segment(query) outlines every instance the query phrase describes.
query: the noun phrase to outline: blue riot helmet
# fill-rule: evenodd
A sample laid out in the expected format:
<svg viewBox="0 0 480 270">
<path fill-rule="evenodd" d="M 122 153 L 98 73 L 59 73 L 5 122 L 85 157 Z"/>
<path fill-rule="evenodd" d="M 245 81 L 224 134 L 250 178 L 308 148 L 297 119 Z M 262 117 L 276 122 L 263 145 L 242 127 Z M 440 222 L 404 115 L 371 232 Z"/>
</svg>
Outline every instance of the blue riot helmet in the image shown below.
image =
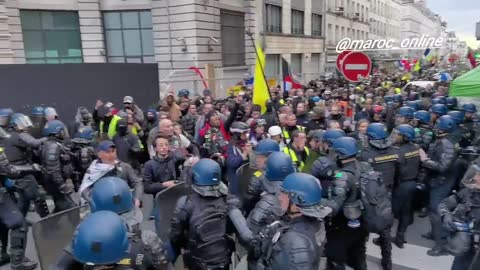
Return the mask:
<svg viewBox="0 0 480 270">
<path fill-rule="evenodd" d="M 326 130 L 323 136 L 323 140 L 329 145 L 331 146 L 335 140 L 341 137 L 345 136 L 345 132 L 343 130 L 339 129 L 330 129 Z"/>
<path fill-rule="evenodd" d="M 104 177 L 97 181 L 93 186 L 91 193 L 91 200 L 89 201 L 91 210 L 91 212 L 104 211 L 111 211 L 120 214 L 127 212 L 133 209 L 134 205 L 133 195 L 126 181 L 118 177 Z"/>
<path fill-rule="evenodd" d="M 393 96 L 393 100 L 391 100 L 395 103 L 402 104 L 403 102 L 403 98 L 401 94 L 397 94 Z"/>
<path fill-rule="evenodd" d="M 192 168 L 192 189 L 200 195 L 204 197 L 220 197 L 227 194 L 227 187 L 221 181 L 222 176 L 220 167 L 218 163 L 211 159 L 203 158 L 198 161 Z"/>
<path fill-rule="evenodd" d="M 382 123 L 371 123 L 367 128 L 366 134 L 367 134 L 369 144 L 370 144 L 380 149 L 383 149 L 389 146 L 388 141 L 387 143 L 388 134 L 386 126 Z"/>
<path fill-rule="evenodd" d="M 456 97 L 447 97 L 446 100 L 446 104 L 449 109 L 453 109 L 457 107 L 458 103 L 458 101 Z"/>
<path fill-rule="evenodd" d="M 421 110 L 414 113 L 414 119 L 420 122 L 421 123 L 425 124 L 429 124 L 431 120 L 431 116 L 430 113 L 424 110 Z"/>
<path fill-rule="evenodd" d="M 93 140 L 95 136 L 95 131 L 90 127 L 83 127 L 78 130 L 78 131 L 74 136 L 74 138 L 79 138 L 87 140 Z"/>
<path fill-rule="evenodd" d="M 84 264 L 103 265 L 115 264 L 121 260 L 128 257 L 129 245 L 128 231 L 127 226 L 123 219 L 116 213 L 108 211 L 99 211 L 89 215 L 78 225 L 72 241 L 72 254 L 76 261 Z"/>
<path fill-rule="evenodd" d="M 385 98 L 384 99 L 385 103 L 388 103 L 386 104 L 393 102 L 394 96 L 392 95 L 387 95 L 383 97 Z"/>
<path fill-rule="evenodd" d="M 406 106 L 405 106 L 398 109 L 397 114 L 406 118 L 407 119 L 413 119 L 415 111 L 413 108 Z"/>
<path fill-rule="evenodd" d="M 449 115 L 443 115 L 445 116 L 441 116 L 437 121 L 435 127 L 435 129 L 441 133 L 449 133 L 453 132 L 456 127 L 457 127 L 455 119 Z"/>
<path fill-rule="evenodd" d="M 447 114 L 448 110 L 448 108 L 443 104 L 435 104 L 430 108 L 430 112 L 439 116 L 442 116 Z"/>
<path fill-rule="evenodd" d="M 263 139 L 259 141 L 255 148 L 255 153 L 258 155 L 266 155 L 266 156 L 272 153 L 273 152 L 278 152 L 280 151 L 280 147 L 278 143 L 275 141 L 271 139 L 267 138 L 268 139 Z"/>
<path fill-rule="evenodd" d="M 30 115 L 31 117 L 36 116 L 44 117 L 44 112 L 45 108 L 41 106 L 33 106 Z"/>
<path fill-rule="evenodd" d="M 386 139 L 388 136 L 387 130 L 385 125 L 382 123 L 372 123 L 368 125 L 367 130 L 366 132 L 369 139 L 372 140 L 377 140 Z"/>
<path fill-rule="evenodd" d="M 320 141 L 324 140 L 324 136 L 326 131 L 321 129 L 316 129 L 318 130 L 313 130 L 308 133 L 308 137 L 311 139 L 316 139 L 314 140 Z"/>
<path fill-rule="evenodd" d="M 56 136 L 63 135 L 64 133 L 65 126 L 64 125 L 61 121 L 57 120 L 51 120 L 47 122 L 43 130 L 43 135 L 47 137 L 48 136 Z"/>
<path fill-rule="evenodd" d="M 321 211 L 320 202 L 322 198 L 322 188 L 319 180 L 313 176 L 309 174 L 303 173 L 294 173 L 287 176 L 284 180 L 280 189 L 282 193 L 287 195 L 290 201 L 290 204 L 296 205 L 299 209 L 302 214 L 306 216 L 318 218 L 322 218 L 326 215 L 322 215 Z"/>
<path fill-rule="evenodd" d="M 445 97 L 441 96 L 442 97 L 437 97 L 433 99 L 432 100 L 432 105 L 441 104 L 446 105 L 447 101 Z"/>
<path fill-rule="evenodd" d="M 418 105 L 417 100 L 413 100 L 415 101 L 408 101 L 406 102 L 406 106 L 411 108 L 416 111 L 419 109 L 419 103 Z"/>
<path fill-rule="evenodd" d="M 395 129 L 397 133 L 398 134 L 403 137 L 405 141 L 410 142 L 414 141 L 415 137 L 415 132 L 414 128 L 410 125 L 406 124 L 402 124 L 398 126 Z"/>
<path fill-rule="evenodd" d="M 459 111 L 453 110 L 455 111 L 450 111 L 446 114 L 450 116 L 455 120 L 457 125 L 458 125 L 464 122 L 465 114 L 463 111 Z"/>
<path fill-rule="evenodd" d="M 465 119 L 469 120 L 473 118 L 473 113 L 474 115 L 477 111 L 477 109 L 475 105 L 471 103 L 466 103 L 468 104 L 463 104 L 462 108 L 465 113 Z"/>
<path fill-rule="evenodd" d="M 15 113 L 13 114 L 12 114 L 10 122 L 11 126 L 14 127 L 19 130 L 25 130 L 29 128 L 33 125 L 29 117 L 21 113 Z"/>
<path fill-rule="evenodd" d="M 265 168 L 266 168 L 264 181 L 261 181 L 264 187 L 267 192 L 274 193 L 277 191 L 279 186 L 286 176 L 290 174 L 295 172 L 295 168 L 292 160 L 289 155 L 282 152 L 275 152 L 271 154 L 267 159 Z"/>
<path fill-rule="evenodd" d="M 335 151 L 337 159 L 344 160 L 342 159 L 347 159 L 353 157 L 355 157 L 358 153 L 358 146 L 356 140 L 350 137 L 341 137 L 334 141 L 332 147 Z"/>
<path fill-rule="evenodd" d="M 0 127 L 6 127 L 9 125 L 11 116 L 12 116 L 13 112 L 13 110 L 9 108 L 0 108 Z"/>
</svg>

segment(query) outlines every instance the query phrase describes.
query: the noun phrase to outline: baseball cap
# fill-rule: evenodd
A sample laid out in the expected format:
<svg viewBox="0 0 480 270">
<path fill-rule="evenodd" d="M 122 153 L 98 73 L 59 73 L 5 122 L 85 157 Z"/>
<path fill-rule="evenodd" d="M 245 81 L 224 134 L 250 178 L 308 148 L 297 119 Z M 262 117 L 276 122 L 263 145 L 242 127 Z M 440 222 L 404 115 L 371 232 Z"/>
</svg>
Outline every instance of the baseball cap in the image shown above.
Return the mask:
<svg viewBox="0 0 480 270">
<path fill-rule="evenodd" d="M 103 140 L 105 141 L 102 141 L 98 144 L 96 149 L 98 153 L 99 152 L 103 151 L 105 152 L 109 150 L 111 147 L 116 148 L 114 143 L 113 142 L 108 140 Z"/>
<path fill-rule="evenodd" d="M 134 100 L 133 97 L 129 96 L 125 96 L 123 99 L 123 103 L 133 103 Z"/>
</svg>

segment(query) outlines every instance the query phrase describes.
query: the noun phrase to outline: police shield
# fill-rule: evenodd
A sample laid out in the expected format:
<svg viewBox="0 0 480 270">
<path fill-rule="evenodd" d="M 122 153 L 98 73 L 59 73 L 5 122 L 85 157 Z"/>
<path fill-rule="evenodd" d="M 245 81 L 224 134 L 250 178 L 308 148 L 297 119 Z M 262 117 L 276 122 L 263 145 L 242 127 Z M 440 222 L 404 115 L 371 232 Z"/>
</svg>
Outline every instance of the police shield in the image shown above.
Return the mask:
<svg viewBox="0 0 480 270">
<path fill-rule="evenodd" d="M 155 200 L 156 213 L 155 220 L 155 228 L 158 236 L 162 239 L 168 239 L 171 225 L 171 221 L 176 204 L 178 199 L 183 196 L 191 193 L 191 188 L 187 185 L 182 182 L 181 183 L 161 191 L 156 195 Z"/>
<path fill-rule="evenodd" d="M 32 122 L 32 126 L 30 132 L 33 137 L 38 139 L 43 137 L 43 128 L 45 127 L 46 121 L 44 117 L 42 116 L 30 116 L 31 122 Z"/>
<path fill-rule="evenodd" d="M 240 199 L 242 202 L 246 199 L 246 195 L 248 190 L 249 183 L 252 178 L 253 174 L 256 171 L 252 168 L 251 168 L 249 163 L 242 165 L 241 167 L 237 169 L 236 173 L 238 181 L 240 195 Z"/>
<path fill-rule="evenodd" d="M 32 231 L 36 249 L 40 263 L 42 269 L 47 270 L 53 265 L 62 253 L 63 249 L 70 244 L 77 226 L 81 222 L 80 212 L 87 206 L 80 206 L 60 212 L 47 217 L 33 224 Z"/>
</svg>

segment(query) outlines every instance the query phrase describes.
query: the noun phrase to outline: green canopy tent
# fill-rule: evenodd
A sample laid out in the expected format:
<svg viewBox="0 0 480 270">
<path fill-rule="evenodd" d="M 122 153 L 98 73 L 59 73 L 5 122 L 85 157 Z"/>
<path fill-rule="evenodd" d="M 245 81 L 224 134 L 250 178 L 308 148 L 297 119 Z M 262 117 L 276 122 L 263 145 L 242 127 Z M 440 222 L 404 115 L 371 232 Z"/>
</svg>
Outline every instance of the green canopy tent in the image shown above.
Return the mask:
<svg viewBox="0 0 480 270">
<path fill-rule="evenodd" d="M 480 66 L 468 72 L 457 78 L 450 83 L 450 90 L 449 92 L 451 96 L 466 97 L 480 97 Z"/>
</svg>

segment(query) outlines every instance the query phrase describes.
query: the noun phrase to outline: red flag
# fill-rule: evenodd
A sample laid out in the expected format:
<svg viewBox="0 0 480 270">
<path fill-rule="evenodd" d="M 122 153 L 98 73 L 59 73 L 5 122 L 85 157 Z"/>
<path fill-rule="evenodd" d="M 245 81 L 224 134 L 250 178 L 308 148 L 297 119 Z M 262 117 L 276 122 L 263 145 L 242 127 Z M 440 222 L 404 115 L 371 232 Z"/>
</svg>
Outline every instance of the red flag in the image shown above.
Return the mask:
<svg viewBox="0 0 480 270">
<path fill-rule="evenodd" d="M 467 57 L 473 69 L 474 68 L 476 67 L 476 61 L 474 56 L 473 51 L 470 47 L 467 55 Z"/>
<path fill-rule="evenodd" d="M 188 68 L 194 71 L 195 73 L 199 75 L 199 76 L 202 80 L 203 84 L 205 87 L 205 89 L 208 89 L 208 87 L 203 75 L 199 69 L 200 68 L 196 67 L 192 66 L 193 67 Z"/>
</svg>

